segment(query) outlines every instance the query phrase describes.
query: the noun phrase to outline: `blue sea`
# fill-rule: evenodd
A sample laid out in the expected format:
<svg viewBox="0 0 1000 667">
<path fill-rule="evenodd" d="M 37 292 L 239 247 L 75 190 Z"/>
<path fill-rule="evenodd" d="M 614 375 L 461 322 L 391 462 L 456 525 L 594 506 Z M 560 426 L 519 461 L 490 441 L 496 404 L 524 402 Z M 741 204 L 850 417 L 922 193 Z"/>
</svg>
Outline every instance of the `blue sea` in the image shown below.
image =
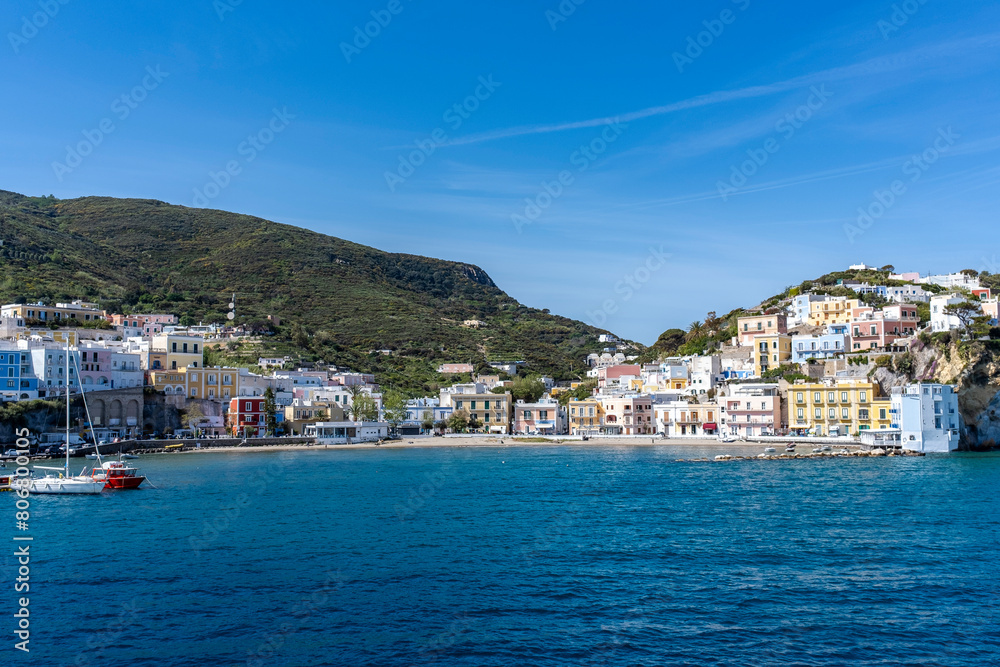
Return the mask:
<svg viewBox="0 0 1000 667">
<path fill-rule="evenodd" d="M 723 452 L 686 446 L 520 446 L 147 455 L 138 461 L 154 487 L 93 497 L 33 497 L 28 533 L 14 531 L 13 494 L 0 495 L 7 533 L 31 535 L 30 654 L 13 650 L 16 562 L 9 554 L 3 561 L 6 644 L 0 651 L 0 665 L 184 665 L 1000 665 L 1000 456 L 981 454 L 811 461 L 706 463 L 678 461 Z"/>
</svg>

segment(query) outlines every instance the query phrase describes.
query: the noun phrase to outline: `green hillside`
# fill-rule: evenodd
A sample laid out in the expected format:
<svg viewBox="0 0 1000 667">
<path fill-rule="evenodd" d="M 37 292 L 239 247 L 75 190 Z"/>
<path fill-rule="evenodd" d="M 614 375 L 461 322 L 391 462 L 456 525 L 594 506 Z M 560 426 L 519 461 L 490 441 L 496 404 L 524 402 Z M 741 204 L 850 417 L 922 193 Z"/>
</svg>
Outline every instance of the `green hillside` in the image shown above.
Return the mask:
<svg viewBox="0 0 1000 667">
<path fill-rule="evenodd" d="M 304 361 L 323 361 L 378 374 L 381 381 L 413 390 L 426 390 L 445 380 L 432 370 L 442 362 L 471 361 L 481 368 L 488 360 L 525 360 L 529 370 L 568 380 L 581 372 L 583 356 L 599 348 L 596 327 L 524 306 L 505 294 L 481 268 L 472 265 L 381 251 L 322 234 L 245 215 L 171 205 L 157 201 L 90 197 L 72 200 L 34 198 L 0 190 L 0 302 L 91 300 L 112 311 L 177 313 L 187 322 L 225 322 L 231 294 L 237 293 L 237 324 L 250 324 L 261 332 L 260 342 L 222 350 L 217 360 L 253 364 L 258 354 L 288 354 Z M 475 319 L 487 323 L 480 329 L 462 327 L 462 321 Z M 281 318 L 280 327 L 267 322 L 268 314 Z"/>
</svg>

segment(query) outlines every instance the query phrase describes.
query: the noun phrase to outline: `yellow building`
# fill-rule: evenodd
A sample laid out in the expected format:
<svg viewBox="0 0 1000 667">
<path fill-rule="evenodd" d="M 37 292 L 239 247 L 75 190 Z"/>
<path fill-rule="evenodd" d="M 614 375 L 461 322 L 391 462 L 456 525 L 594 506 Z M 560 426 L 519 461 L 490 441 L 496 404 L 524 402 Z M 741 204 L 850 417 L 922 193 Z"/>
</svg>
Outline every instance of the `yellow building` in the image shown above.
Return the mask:
<svg viewBox="0 0 1000 667">
<path fill-rule="evenodd" d="M 295 434 L 303 434 L 306 424 L 313 424 L 318 421 L 327 422 L 345 422 L 345 412 L 340 404 L 330 401 L 301 401 L 297 399 L 294 403 L 284 408 L 284 424 L 286 431 Z"/>
<path fill-rule="evenodd" d="M 63 303 L 58 303 L 54 306 L 46 306 L 40 303 L 30 304 L 11 304 L 0 307 L 0 314 L 4 317 L 15 317 L 43 322 L 57 322 L 71 324 L 75 322 L 86 322 L 106 320 L 106 312 L 98 309 L 97 304 L 80 301 L 75 301 L 69 304 Z"/>
<path fill-rule="evenodd" d="M 201 367 L 203 363 L 203 347 L 204 339 L 198 336 L 162 334 L 152 337 L 149 359 L 150 370 L 178 370 L 189 366 L 195 368 Z"/>
<path fill-rule="evenodd" d="M 792 357 L 792 339 L 790 335 L 784 334 L 774 334 L 770 335 L 759 335 L 754 338 L 753 356 L 756 376 L 761 378 L 766 371 L 777 368 L 783 364 L 790 362 Z"/>
<path fill-rule="evenodd" d="M 24 329 L 16 335 L 19 340 L 29 340 L 34 336 L 40 337 L 44 340 L 63 345 L 68 344 L 72 346 L 77 346 L 79 339 L 79 335 L 77 329 L 57 329 L 53 330 L 47 329 Z"/>
<path fill-rule="evenodd" d="M 482 423 L 486 431 L 505 434 L 509 432 L 511 417 L 511 394 L 507 392 L 502 394 L 454 394 L 450 400 L 455 411 L 462 410 L 469 414 L 470 420 L 475 419 Z"/>
<path fill-rule="evenodd" d="M 829 324 L 843 324 L 850 323 L 852 319 L 852 310 L 860 306 L 860 301 L 856 299 L 849 299 L 845 297 L 827 297 L 827 300 L 810 302 L 810 312 L 808 320 L 809 325 L 816 326 L 825 326 Z"/>
<path fill-rule="evenodd" d="M 568 402 L 570 434 L 577 435 L 600 434 L 604 425 L 605 410 L 600 401 L 595 398 L 589 398 L 581 400 L 572 399 Z"/>
<path fill-rule="evenodd" d="M 819 383 L 797 383 L 788 387 L 788 414 L 789 428 L 795 431 L 806 432 L 819 436 L 856 434 L 864 430 L 877 430 L 891 428 L 890 400 L 880 396 L 880 390 L 877 384 L 863 380 L 841 379 L 835 382 Z"/>
<path fill-rule="evenodd" d="M 168 395 L 182 395 L 190 398 L 225 399 L 239 396 L 240 369 L 214 367 L 198 368 L 191 366 L 174 370 L 150 371 L 150 381 L 156 391 L 161 391 Z"/>
</svg>

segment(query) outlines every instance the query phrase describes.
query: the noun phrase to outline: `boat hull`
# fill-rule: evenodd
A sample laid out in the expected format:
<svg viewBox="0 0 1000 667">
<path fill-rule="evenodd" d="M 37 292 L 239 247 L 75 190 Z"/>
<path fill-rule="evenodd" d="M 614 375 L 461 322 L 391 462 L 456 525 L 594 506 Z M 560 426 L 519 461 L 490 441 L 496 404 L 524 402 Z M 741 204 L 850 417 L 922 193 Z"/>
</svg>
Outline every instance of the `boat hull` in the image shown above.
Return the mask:
<svg viewBox="0 0 1000 667">
<path fill-rule="evenodd" d="M 43 478 L 32 481 L 29 489 L 31 494 L 67 495 L 100 494 L 104 488 L 104 483 L 91 480 L 81 480 L 61 478 Z"/>
<path fill-rule="evenodd" d="M 145 479 L 145 477 L 139 476 L 130 476 L 128 477 L 111 477 L 106 480 L 105 488 L 110 489 L 122 490 L 135 489 L 139 487 Z"/>
</svg>

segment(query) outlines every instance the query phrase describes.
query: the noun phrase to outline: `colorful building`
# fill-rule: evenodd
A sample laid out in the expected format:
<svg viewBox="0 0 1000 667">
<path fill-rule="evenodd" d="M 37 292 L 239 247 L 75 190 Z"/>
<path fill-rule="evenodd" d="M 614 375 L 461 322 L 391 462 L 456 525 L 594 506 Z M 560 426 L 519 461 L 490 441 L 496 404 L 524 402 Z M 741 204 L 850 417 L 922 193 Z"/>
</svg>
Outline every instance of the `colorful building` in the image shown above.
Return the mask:
<svg viewBox="0 0 1000 667">
<path fill-rule="evenodd" d="M 103 321 L 107 318 L 104 311 L 97 308 L 97 304 L 80 301 L 75 301 L 71 303 L 58 303 L 54 306 L 45 306 L 42 302 L 25 304 L 11 304 L 0 306 L 0 316 L 23 318 L 29 325 L 32 320 L 48 323 L 57 322 L 62 324 L 71 325 L 75 322 Z"/>
<path fill-rule="evenodd" d="M 31 356 L 26 349 L 23 350 L 12 344 L 0 342 L 0 400 L 20 400 L 38 398 L 38 378 L 32 373 Z"/>
<path fill-rule="evenodd" d="M 865 380 L 849 379 L 839 379 L 818 383 L 797 383 L 788 387 L 788 427 L 799 435 L 832 436 L 857 435 L 862 431 L 886 429 L 891 427 L 891 406 L 887 398 L 882 398 L 877 384 Z"/>
<path fill-rule="evenodd" d="M 792 336 L 785 334 L 772 334 L 770 335 L 759 335 L 754 338 L 754 364 L 756 377 L 761 377 L 769 370 L 778 368 L 783 364 L 790 362 L 792 355 Z"/>
<path fill-rule="evenodd" d="M 830 324 L 845 324 L 850 322 L 853 309 L 862 305 L 858 299 L 849 299 L 845 297 L 828 297 L 824 300 L 811 302 L 808 324 L 812 326 L 826 326 Z"/>
<path fill-rule="evenodd" d="M 252 436 L 265 433 L 266 417 L 264 407 L 265 398 L 259 397 L 237 397 L 230 400 L 227 416 L 227 429 L 235 436 Z"/>
<path fill-rule="evenodd" d="M 720 399 L 723 409 L 722 421 L 723 423 L 722 432 L 738 437 L 750 437 L 764 435 L 775 435 L 784 429 L 781 418 L 781 396 L 778 384 L 749 383 L 731 385 L 729 396 Z"/>
<path fill-rule="evenodd" d="M 603 432 L 605 411 L 601 401 L 593 397 L 581 400 L 573 399 L 568 402 L 570 434 L 575 435 L 596 435 Z"/>
<path fill-rule="evenodd" d="M 170 395 L 179 395 L 191 398 L 198 398 L 228 400 L 232 397 L 240 396 L 240 368 L 209 367 L 203 368 L 186 367 L 176 370 L 152 371 L 149 374 L 151 384 L 155 390 Z"/>
<path fill-rule="evenodd" d="M 529 403 L 518 401 L 514 406 L 514 433 L 550 435 L 566 433 L 566 416 L 564 408 L 555 400 L 550 398 L 544 398 L 537 402 Z"/>
<path fill-rule="evenodd" d="M 755 336 L 764 335 L 782 334 L 787 332 L 787 316 L 783 314 L 764 315 L 741 317 L 737 319 L 739 345 L 753 345 Z"/>
<path fill-rule="evenodd" d="M 178 323 L 177 315 L 167 314 L 135 314 L 131 315 L 115 314 L 108 314 L 107 319 L 115 326 L 125 327 L 133 331 L 140 331 L 141 335 L 150 336 L 156 335 L 162 333 L 164 326 L 172 326 Z"/>
<path fill-rule="evenodd" d="M 636 435 L 651 434 L 655 432 L 653 418 L 652 401 L 649 396 L 624 396 L 620 397 L 610 396 L 600 399 L 604 409 L 604 425 L 603 432 L 608 435 Z"/>
<path fill-rule="evenodd" d="M 197 368 L 203 365 L 203 348 L 204 338 L 197 336 L 191 336 L 167 334 L 161 334 L 152 337 L 149 359 L 150 366 L 148 370 L 178 370 L 188 367 Z"/>
<path fill-rule="evenodd" d="M 916 306 L 905 304 L 889 306 L 877 311 L 870 307 L 861 307 L 853 309 L 850 327 L 850 342 L 852 351 L 858 351 L 874 349 L 882 349 L 893 344 L 898 339 L 915 334 L 919 319 Z"/>
<path fill-rule="evenodd" d="M 511 417 L 511 394 L 507 392 L 502 394 L 484 393 L 480 394 L 457 394 L 452 397 L 451 403 L 455 411 L 463 410 L 469 415 L 470 421 L 477 420 L 483 424 L 483 428 L 486 432 L 504 434 L 509 433 Z"/>
</svg>

